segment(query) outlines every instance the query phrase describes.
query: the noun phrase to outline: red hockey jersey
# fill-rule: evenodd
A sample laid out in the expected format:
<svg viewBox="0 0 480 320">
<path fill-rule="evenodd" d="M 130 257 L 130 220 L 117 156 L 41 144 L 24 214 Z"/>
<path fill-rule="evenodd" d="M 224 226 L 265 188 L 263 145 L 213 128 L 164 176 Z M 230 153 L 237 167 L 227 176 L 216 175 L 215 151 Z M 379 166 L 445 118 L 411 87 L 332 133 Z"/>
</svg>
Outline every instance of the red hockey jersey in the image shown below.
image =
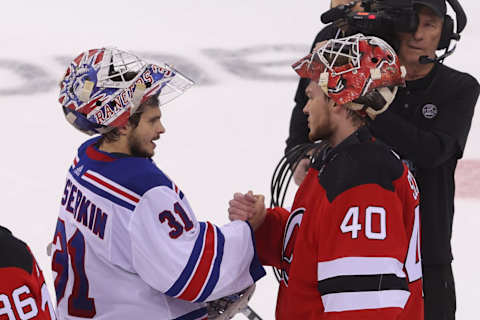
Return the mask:
<svg viewBox="0 0 480 320">
<path fill-rule="evenodd" d="M 43 275 L 32 254 L 27 245 L 18 239 L 12 236 L 9 230 L 0 226 L 0 320 L 32 319 L 41 320 L 51 320 L 56 319 L 54 311 Z"/>
<path fill-rule="evenodd" d="M 256 243 L 261 262 L 281 269 L 282 278 L 277 299 L 276 319 L 333 319 L 337 320 L 370 319 L 423 320 L 422 276 L 419 235 L 419 192 L 413 176 L 393 152 L 373 139 L 366 129 L 361 129 L 328 153 L 325 159 L 314 164 L 296 194 L 291 212 L 281 208 L 269 209 L 265 221 L 256 232 Z"/>
</svg>

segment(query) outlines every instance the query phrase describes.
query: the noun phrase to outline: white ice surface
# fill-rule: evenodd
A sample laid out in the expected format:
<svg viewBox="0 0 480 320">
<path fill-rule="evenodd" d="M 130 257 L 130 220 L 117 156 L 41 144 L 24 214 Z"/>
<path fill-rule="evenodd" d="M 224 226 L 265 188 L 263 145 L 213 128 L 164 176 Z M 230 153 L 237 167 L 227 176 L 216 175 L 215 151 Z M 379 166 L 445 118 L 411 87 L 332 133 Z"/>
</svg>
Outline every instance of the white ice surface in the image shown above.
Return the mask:
<svg viewBox="0 0 480 320">
<path fill-rule="evenodd" d="M 161 139 L 154 159 L 176 182 L 187 195 L 198 217 L 220 224 L 227 223 L 227 202 L 235 191 L 253 190 L 268 195 L 271 174 L 283 152 L 297 81 L 288 65 L 306 54 L 314 35 L 322 27 L 318 15 L 328 7 L 328 1 L 305 0 L 293 1 L 256 0 L 230 1 L 211 0 L 143 1 L 65 1 L 17 1 L 2 2 L 0 25 L 0 108 L 3 121 L 0 130 L 1 137 L 0 184 L 2 204 L 0 222 L 29 244 L 42 267 L 52 295 L 54 295 L 49 259 L 45 249 L 53 234 L 66 171 L 72 160 L 77 147 L 86 137 L 68 125 L 58 104 L 56 84 L 63 74 L 66 61 L 86 49 L 111 45 L 132 51 L 168 56 L 170 63 L 188 65 L 188 70 L 194 70 L 201 83 L 163 109 L 167 132 Z M 480 228 L 480 199 L 457 199 L 453 237 L 458 308 L 457 319 L 478 319 L 477 303 L 480 299 L 478 267 L 480 260 L 477 235 Z M 463 0 L 463 5 L 470 20 L 455 53 L 445 64 L 470 73 L 480 80 L 480 64 L 476 51 L 480 37 L 480 3 L 475 0 Z M 277 286 L 272 273 L 258 283 L 257 291 L 250 304 L 264 319 L 273 319 Z M 480 160 L 480 118 L 476 112 L 465 154 L 465 159 Z M 277 75 L 268 81 L 238 67 L 242 62 L 234 59 L 232 54 L 251 63 L 282 62 L 279 66 L 259 66 L 259 72 Z M 235 71 L 221 64 L 226 61 L 234 63 Z M 24 65 L 35 66 L 38 70 L 31 76 L 31 68 Z"/>
</svg>

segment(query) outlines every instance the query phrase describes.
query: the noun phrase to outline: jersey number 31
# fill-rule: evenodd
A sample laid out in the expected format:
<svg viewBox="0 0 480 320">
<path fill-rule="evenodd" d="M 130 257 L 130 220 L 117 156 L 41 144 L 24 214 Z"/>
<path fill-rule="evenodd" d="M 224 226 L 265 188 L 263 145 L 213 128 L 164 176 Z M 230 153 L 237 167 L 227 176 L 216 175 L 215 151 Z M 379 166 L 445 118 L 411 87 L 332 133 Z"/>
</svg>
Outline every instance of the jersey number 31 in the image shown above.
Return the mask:
<svg viewBox="0 0 480 320">
<path fill-rule="evenodd" d="M 68 314 L 74 316 L 84 318 L 92 318 L 96 315 L 95 302 L 93 298 L 88 297 L 89 283 L 85 271 L 84 258 L 85 260 L 85 242 L 83 234 L 77 229 L 71 238 L 67 241 L 66 237 L 65 224 L 62 219 L 58 219 L 53 244 L 58 248 L 54 253 L 52 261 L 52 268 L 57 274 L 54 282 L 57 300 L 57 306 L 64 296 L 69 275 L 69 257 L 70 255 L 74 278 L 72 292 L 68 298 Z"/>
</svg>

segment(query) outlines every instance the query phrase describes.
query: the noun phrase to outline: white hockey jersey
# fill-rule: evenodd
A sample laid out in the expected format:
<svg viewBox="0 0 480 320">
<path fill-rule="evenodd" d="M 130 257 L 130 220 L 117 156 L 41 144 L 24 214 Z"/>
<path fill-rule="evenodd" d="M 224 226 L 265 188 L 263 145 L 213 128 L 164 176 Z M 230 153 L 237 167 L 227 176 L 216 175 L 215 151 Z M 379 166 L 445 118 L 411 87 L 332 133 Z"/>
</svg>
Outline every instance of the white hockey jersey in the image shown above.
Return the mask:
<svg viewBox="0 0 480 320">
<path fill-rule="evenodd" d="M 89 140 L 82 145 L 68 173 L 53 242 L 52 266 L 57 300 L 57 311 L 60 319 L 172 319 L 193 320 L 207 318 L 206 302 L 240 291 L 266 274 L 256 255 L 252 230 L 247 222 L 236 221 L 220 227 L 208 222 L 198 221 L 183 193 L 151 160 L 101 152 L 94 146 L 99 137 Z"/>
</svg>

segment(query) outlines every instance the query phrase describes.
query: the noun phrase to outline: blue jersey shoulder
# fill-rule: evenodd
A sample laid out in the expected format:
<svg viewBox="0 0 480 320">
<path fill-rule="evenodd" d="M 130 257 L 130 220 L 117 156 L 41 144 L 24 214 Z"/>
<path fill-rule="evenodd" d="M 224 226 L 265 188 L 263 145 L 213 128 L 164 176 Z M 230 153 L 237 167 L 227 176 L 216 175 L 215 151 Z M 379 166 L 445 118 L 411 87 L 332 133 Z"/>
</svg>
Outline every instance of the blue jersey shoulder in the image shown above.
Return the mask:
<svg viewBox="0 0 480 320">
<path fill-rule="evenodd" d="M 78 150 L 78 157 L 79 161 L 73 170 L 80 168 L 82 174 L 90 170 L 141 196 L 151 189 L 160 186 L 165 186 L 174 190 L 175 186 L 167 175 L 161 170 L 156 165 L 152 160 L 148 158 L 121 156 L 100 151 L 94 146 L 100 137 L 96 137 L 87 141 L 80 146 Z"/>
<path fill-rule="evenodd" d="M 106 177 L 114 181 L 141 196 L 149 190 L 159 186 L 165 186 L 173 189 L 172 181 L 158 168 L 152 160 L 144 158 L 132 157 L 115 160 L 112 164 L 112 168 L 104 171 Z"/>
</svg>

